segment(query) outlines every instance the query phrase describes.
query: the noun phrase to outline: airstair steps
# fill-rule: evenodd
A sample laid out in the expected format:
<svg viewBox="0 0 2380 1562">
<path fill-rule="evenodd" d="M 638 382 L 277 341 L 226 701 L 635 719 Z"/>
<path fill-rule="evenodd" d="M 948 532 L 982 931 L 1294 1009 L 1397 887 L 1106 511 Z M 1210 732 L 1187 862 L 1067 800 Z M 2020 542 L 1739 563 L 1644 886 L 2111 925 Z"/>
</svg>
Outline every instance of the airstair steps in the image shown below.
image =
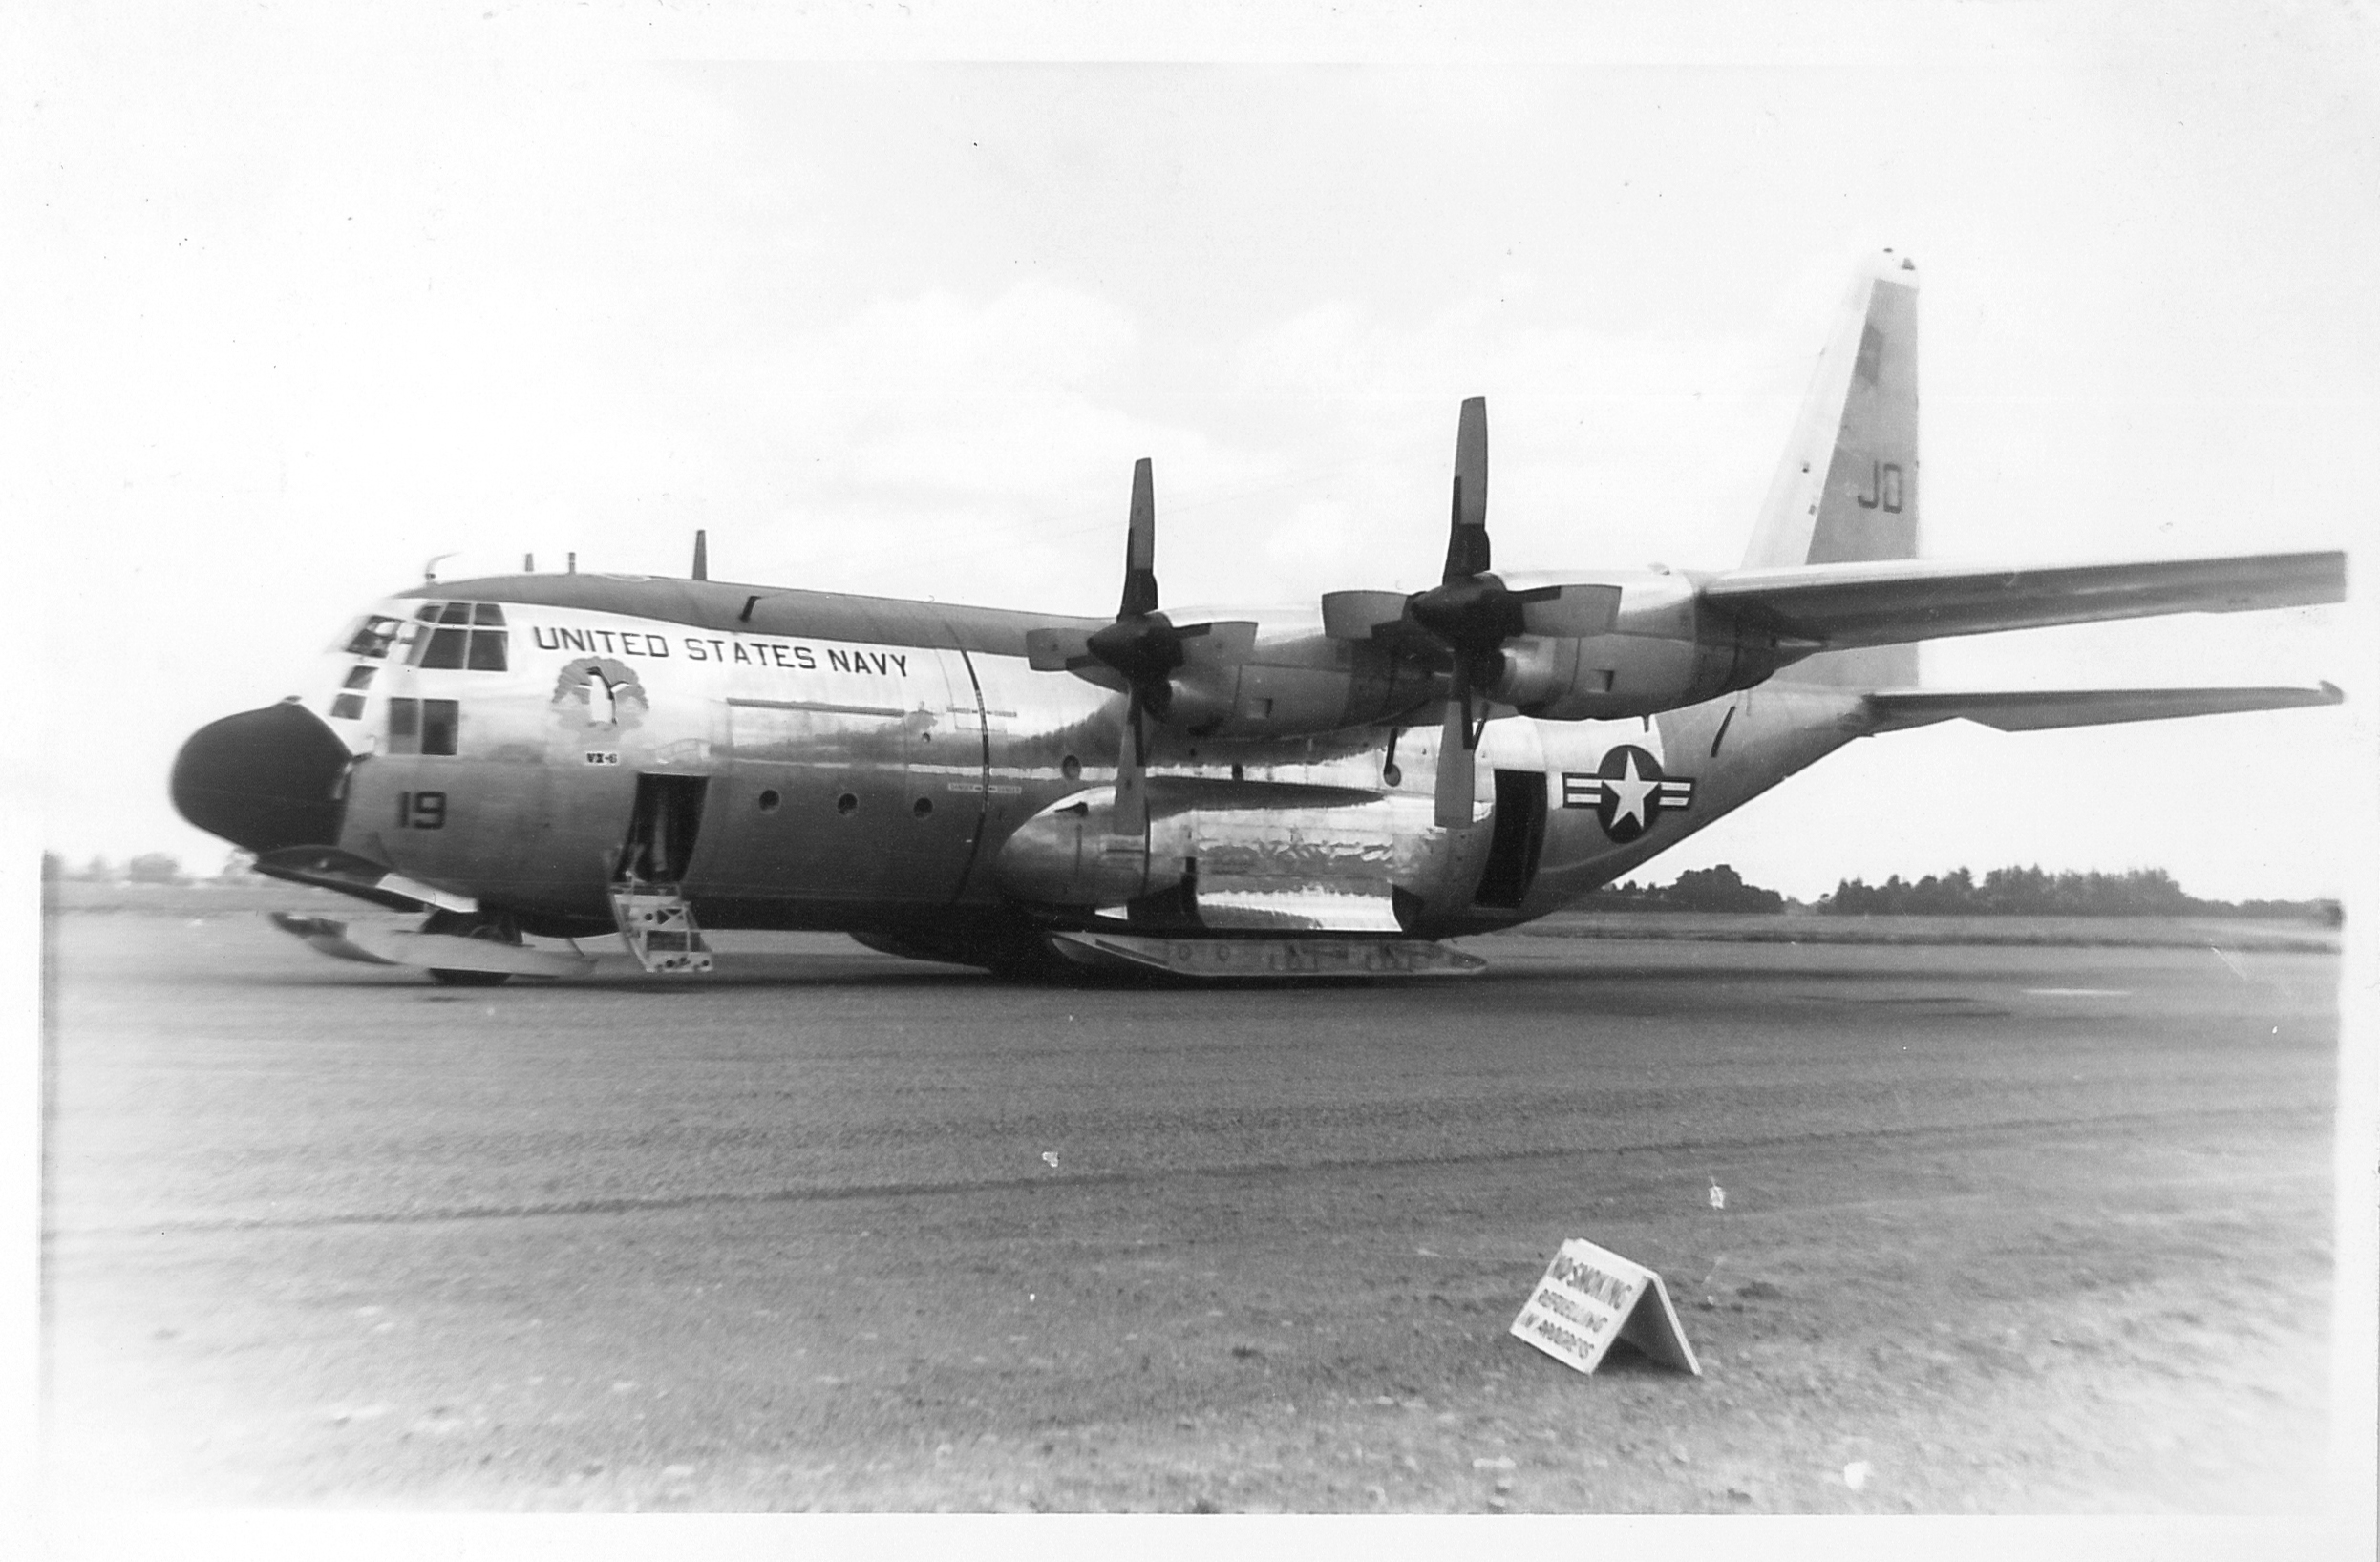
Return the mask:
<svg viewBox="0 0 2380 1562">
<path fill-rule="evenodd" d="M 612 885 L 610 900 L 622 940 L 646 973 L 691 976 L 712 970 L 712 956 L 697 925 L 691 906 L 681 896 L 676 885 L 631 883 Z"/>
</svg>

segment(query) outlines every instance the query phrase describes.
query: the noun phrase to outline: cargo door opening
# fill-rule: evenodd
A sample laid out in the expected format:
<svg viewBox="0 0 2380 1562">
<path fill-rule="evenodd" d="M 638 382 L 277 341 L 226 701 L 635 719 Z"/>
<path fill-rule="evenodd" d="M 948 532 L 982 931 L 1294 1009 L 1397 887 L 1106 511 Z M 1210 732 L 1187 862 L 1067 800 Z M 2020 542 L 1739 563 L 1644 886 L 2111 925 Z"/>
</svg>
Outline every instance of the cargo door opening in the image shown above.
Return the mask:
<svg viewBox="0 0 2380 1562">
<path fill-rule="evenodd" d="M 691 868 L 701 822 L 708 777 L 639 774 L 631 817 L 609 895 L 616 925 L 627 947 L 646 972 L 657 974 L 698 974 L 712 969 L 713 960 L 680 887 Z"/>
<path fill-rule="evenodd" d="M 629 825 L 615 876 L 620 881 L 676 886 L 686 877 L 691 865 L 701 823 L 708 777 L 639 774 Z"/>
<path fill-rule="evenodd" d="M 1519 908 L 1533 881 L 1542 847 L 1547 809 L 1546 776 L 1542 771 L 1496 770 L 1494 823 L 1488 856 L 1475 898 L 1476 905 L 1496 909 Z"/>
</svg>

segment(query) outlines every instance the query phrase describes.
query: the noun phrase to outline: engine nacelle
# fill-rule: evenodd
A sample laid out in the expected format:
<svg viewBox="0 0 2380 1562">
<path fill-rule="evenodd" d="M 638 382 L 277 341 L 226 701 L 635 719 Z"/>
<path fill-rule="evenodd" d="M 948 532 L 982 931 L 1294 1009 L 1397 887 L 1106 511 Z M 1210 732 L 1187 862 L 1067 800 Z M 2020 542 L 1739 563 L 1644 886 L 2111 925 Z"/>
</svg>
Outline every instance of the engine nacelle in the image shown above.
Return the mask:
<svg viewBox="0 0 2380 1562">
<path fill-rule="evenodd" d="M 1691 580 L 1680 576 L 1652 575 L 1628 581 L 1610 633 L 1579 637 L 1521 635 L 1504 643 L 1500 670 L 1485 690 L 1490 698 L 1534 718 L 1554 720 L 1607 719 L 1647 715 L 1707 700 L 1757 684 L 1806 650 L 1744 631 L 1734 623 L 1699 605 Z"/>
<path fill-rule="evenodd" d="M 1424 701 L 1432 690 L 1428 669 L 1407 665 L 1382 645 L 1351 644 L 1312 634 L 1268 638 L 1243 662 L 1184 667 L 1171 678 L 1173 697 L 1164 717 L 1165 728 L 1200 740 L 1264 741 L 1345 731 L 1405 712 Z"/>
</svg>

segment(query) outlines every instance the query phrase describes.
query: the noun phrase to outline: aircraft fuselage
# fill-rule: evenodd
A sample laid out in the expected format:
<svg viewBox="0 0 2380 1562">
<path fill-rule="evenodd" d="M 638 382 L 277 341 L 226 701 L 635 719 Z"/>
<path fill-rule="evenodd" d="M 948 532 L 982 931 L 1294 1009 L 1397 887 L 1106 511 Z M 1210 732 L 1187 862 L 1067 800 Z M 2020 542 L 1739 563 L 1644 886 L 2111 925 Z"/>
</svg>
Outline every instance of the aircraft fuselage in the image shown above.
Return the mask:
<svg viewBox="0 0 2380 1562">
<path fill-rule="evenodd" d="M 1215 933 L 1314 926 L 1434 938 L 1523 922 L 1607 881 L 1851 736 L 1852 697 L 1766 689 L 1635 721 L 1490 721 L 1480 747 L 1477 826 L 1442 831 L 1430 818 L 1438 730 L 1396 721 L 1433 722 L 1444 681 L 1376 646 L 1328 639 L 1291 614 L 1272 617 L 1206 736 L 1161 731 L 1151 754 L 1154 817 L 1137 849 L 1105 831 L 1125 697 L 1070 673 L 1033 670 L 1023 639 L 1048 616 L 672 580 L 535 575 L 425 586 L 377 604 L 326 657 L 318 685 L 297 699 L 347 749 L 335 841 L 315 843 L 513 917 L 530 932 L 577 935 L 610 929 L 609 887 L 627 877 L 674 884 L 709 927 L 838 928 L 923 941 L 1001 928 L 1175 923 Z M 1256 727 L 1296 721 L 1321 731 L 1292 740 L 1233 738 L 1234 715 Z"/>
</svg>

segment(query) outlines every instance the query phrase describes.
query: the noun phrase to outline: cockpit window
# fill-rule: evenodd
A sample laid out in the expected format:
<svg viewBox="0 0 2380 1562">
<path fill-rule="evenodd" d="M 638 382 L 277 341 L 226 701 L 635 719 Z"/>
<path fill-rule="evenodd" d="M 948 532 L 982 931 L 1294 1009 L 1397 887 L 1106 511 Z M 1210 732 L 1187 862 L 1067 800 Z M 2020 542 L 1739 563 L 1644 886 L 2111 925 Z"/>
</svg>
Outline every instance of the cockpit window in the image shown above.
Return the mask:
<svg viewBox="0 0 2380 1562">
<path fill-rule="evenodd" d="M 450 669 L 463 667 L 468 630 L 441 626 L 432 630 L 425 642 L 426 647 L 417 665 L 426 669 Z"/>
<path fill-rule="evenodd" d="M 373 615 L 366 618 L 353 632 L 345 647 L 346 654 L 384 659 L 401 624 L 401 621 L 390 617 Z"/>
<path fill-rule="evenodd" d="M 414 642 L 414 664 L 425 669 L 509 670 L 507 638 L 501 607 L 492 603 L 431 602 L 417 610 L 415 617 L 424 626 Z"/>
</svg>

